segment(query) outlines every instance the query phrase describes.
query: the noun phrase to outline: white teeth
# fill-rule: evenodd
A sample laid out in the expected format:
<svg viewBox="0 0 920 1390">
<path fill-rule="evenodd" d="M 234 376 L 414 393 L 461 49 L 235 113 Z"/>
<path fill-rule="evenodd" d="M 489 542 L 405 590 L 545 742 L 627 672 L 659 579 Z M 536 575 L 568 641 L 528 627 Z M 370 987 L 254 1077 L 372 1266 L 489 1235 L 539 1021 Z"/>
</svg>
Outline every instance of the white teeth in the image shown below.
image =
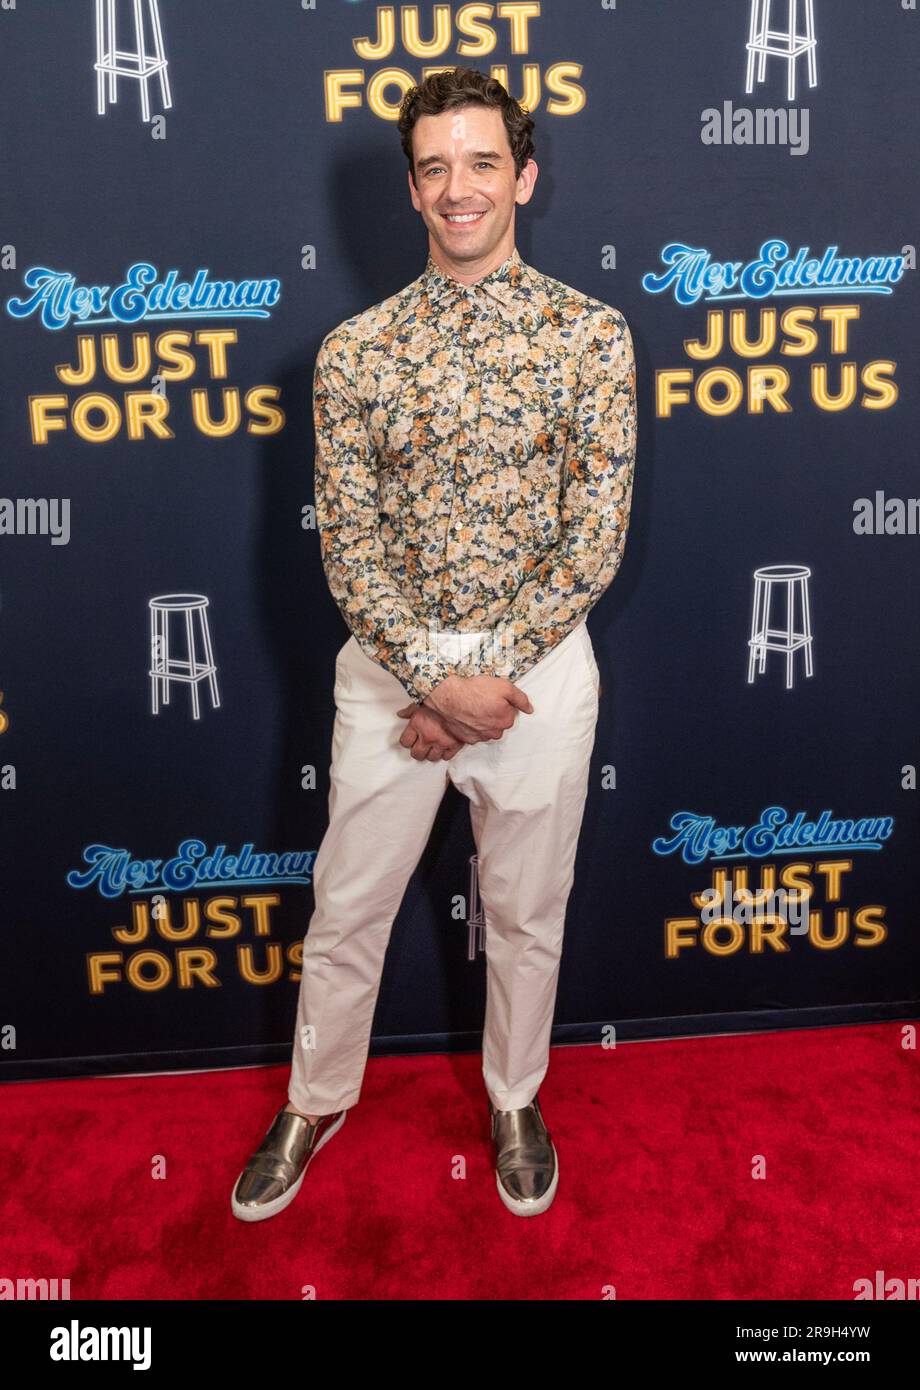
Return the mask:
<svg viewBox="0 0 920 1390">
<path fill-rule="evenodd" d="M 462 215 L 446 215 L 447 220 L 460 223 L 473 221 L 484 215 L 482 212 Z"/>
</svg>

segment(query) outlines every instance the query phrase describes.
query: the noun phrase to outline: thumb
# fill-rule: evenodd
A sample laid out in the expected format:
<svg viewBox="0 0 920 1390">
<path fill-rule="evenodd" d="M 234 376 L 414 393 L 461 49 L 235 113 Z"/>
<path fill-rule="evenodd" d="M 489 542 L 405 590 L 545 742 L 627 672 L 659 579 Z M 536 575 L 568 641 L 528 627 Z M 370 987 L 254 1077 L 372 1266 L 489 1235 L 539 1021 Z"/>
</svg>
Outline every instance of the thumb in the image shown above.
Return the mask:
<svg viewBox="0 0 920 1390">
<path fill-rule="evenodd" d="M 408 705 L 397 711 L 397 716 L 404 718 L 410 718 L 416 707 L 414 703 Z"/>
<path fill-rule="evenodd" d="M 524 712 L 533 713 L 533 707 L 525 691 L 512 684 L 507 697 L 510 703 Z"/>
</svg>

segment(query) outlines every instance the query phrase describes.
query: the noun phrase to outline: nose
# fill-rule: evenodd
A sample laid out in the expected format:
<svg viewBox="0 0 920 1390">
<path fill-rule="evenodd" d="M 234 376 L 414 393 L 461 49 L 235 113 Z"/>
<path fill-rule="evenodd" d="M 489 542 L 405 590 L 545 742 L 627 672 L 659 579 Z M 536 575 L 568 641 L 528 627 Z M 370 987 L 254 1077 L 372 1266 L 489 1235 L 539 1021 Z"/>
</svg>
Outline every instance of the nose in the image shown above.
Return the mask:
<svg viewBox="0 0 920 1390">
<path fill-rule="evenodd" d="M 469 197 L 469 184 L 468 171 L 462 163 L 457 163 L 453 168 L 449 175 L 446 199 L 451 208 L 461 204 Z"/>
</svg>

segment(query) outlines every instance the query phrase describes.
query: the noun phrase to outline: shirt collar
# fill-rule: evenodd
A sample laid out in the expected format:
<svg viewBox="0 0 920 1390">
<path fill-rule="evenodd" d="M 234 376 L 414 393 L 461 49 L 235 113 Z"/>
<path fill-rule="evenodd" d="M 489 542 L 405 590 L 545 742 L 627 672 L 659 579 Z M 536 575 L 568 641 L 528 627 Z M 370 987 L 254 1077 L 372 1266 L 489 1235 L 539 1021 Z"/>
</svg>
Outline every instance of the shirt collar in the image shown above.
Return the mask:
<svg viewBox="0 0 920 1390">
<path fill-rule="evenodd" d="M 527 278 L 527 267 L 515 247 L 504 262 L 472 285 L 464 285 L 440 268 L 429 253 L 422 279 L 423 288 L 432 305 L 445 305 L 459 292 L 468 291 L 474 294 L 481 293 L 487 295 L 498 304 L 507 317 L 514 317 L 526 298 Z"/>
</svg>

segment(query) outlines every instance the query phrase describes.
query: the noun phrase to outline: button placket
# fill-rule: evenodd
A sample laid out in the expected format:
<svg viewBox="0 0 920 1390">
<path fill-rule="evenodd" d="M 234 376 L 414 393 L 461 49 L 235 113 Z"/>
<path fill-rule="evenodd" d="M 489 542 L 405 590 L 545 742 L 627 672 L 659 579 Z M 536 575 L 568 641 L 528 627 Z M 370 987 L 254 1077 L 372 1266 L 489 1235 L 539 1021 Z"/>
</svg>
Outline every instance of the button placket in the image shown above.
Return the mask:
<svg viewBox="0 0 920 1390">
<path fill-rule="evenodd" d="M 474 354 L 475 336 L 473 329 L 479 309 L 473 296 L 467 291 L 461 291 L 458 300 L 460 316 L 455 338 L 459 351 L 461 382 L 458 437 L 453 466 L 451 507 L 448 519 L 445 553 L 445 594 L 449 593 L 449 576 L 454 565 L 462 554 L 462 547 L 456 537 L 465 520 L 467 505 L 464 485 L 469 470 L 464 467 L 463 460 L 478 453 L 477 435 L 481 403 L 481 391 L 476 379 Z M 446 618 L 452 613 L 446 600 L 442 605 L 442 615 Z"/>
<path fill-rule="evenodd" d="M 450 481 L 451 493 L 446 529 L 440 619 L 451 623 L 456 617 L 452 602 L 451 577 L 465 552 L 456 536 L 466 522 L 468 511 L 466 485 L 474 475 L 473 461 L 481 459 L 487 453 L 488 441 L 480 438 L 480 423 L 482 411 L 482 384 L 476 356 L 476 348 L 492 330 L 496 311 L 495 305 L 473 287 L 466 287 L 457 291 L 455 299 L 448 308 L 445 326 L 449 327 L 451 344 L 456 350 L 460 391 L 457 444 Z"/>
</svg>

